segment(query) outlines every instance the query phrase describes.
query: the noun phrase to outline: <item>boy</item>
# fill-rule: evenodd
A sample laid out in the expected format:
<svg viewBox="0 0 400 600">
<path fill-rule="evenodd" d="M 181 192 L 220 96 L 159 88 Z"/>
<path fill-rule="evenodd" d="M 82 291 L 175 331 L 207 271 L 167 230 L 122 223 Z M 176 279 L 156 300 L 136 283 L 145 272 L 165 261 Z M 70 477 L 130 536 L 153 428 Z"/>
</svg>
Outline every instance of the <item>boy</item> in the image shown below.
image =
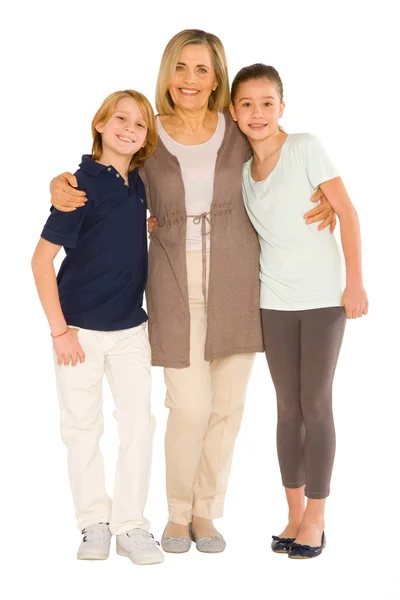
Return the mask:
<svg viewBox="0 0 400 600">
<path fill-rule="evenodd" d="M 111 535 L 117 535 L 117 553 L 128 557 L 136 564 L 160 563 L 164 558 L 149 530 L 149 522 L 142 516 L 148 490 L 152 441 L 155 423 L 150 411 L 150 350 L 145 328 L 147 316 L 141 305 L 147 277 L 146 205 L 144 188 L 137 169 L 156 148 L 157 132 L 153 111 L 147 99 L 137 92 L 129 90 L 112 94 L 103 102 L 92 122 L 93 145 L 92 156 L 84 156 L 76 177 L 80 189 L 86 192 L 88 203 L 72 212 L 64 213 L 52 209 L 31 262 L 38 292 L 47 317 L 53 339 L 57 385 L 61 415 L 61 433 L 68 450 L 69 475 L 78 525 L 84 535 L 78 551 L 77 559 L 106 559 L 109 554 Z M 103 431 L 102 400 L 102 379 L 105 372 L 115 401 L 120 445 L 112 503 L 106 492 L 103 462 L 99 447 L 99 440 Z M 56 279 L 53 262 L 62 245 L 67 254 Z"/>
</svg>

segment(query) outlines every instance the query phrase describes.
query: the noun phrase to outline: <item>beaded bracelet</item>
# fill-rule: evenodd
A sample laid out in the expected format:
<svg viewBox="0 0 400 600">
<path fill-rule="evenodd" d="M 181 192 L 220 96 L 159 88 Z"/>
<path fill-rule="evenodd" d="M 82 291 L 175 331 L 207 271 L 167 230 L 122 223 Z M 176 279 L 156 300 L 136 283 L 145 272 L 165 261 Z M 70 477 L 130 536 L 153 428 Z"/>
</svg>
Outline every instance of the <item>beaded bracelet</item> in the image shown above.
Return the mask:
<svg viewBox="0 0 400 600">
<path fill-rule="evenodd" d="M 62 333 L 57 335 L 53 335 L 52 333 L 50 334 L 53 339 L 60 337 L 68 333 L 69 329 L 69 327 L 67 327 L 67 329 Z"/>
</svg>

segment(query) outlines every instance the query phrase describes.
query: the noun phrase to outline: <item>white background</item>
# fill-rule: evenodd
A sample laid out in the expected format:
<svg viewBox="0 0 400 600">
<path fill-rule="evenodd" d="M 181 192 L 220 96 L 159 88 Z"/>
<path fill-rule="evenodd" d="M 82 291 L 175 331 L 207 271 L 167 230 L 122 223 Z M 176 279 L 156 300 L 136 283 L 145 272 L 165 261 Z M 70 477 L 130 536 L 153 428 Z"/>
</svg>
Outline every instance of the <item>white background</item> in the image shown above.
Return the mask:
<svg viewBox="0 0 400 600">
<path fill-rule="evenodd" d="M 1 541 L 3 598 L 186 598 L 256 598 L 289 596 L 325 599 L 399 598 L 399 415 L 398 230 L 399 200 L 397 178 L 399 158 L 398 23 L 395 18 L 396 1 L 244 1 L 108 2 L 20 2 L 1 17 L 1 121 L 2 211 L 1 262 L 2 359 L 0 439 L 1 447 Z M 30 270 L 30 259 L 48 213 L 50 177 L 66 170 L 76 170 L 81 154 L 91 151 L 90 121 L 106 95 L 118 89 L 136 88 L 153 100 L 159 63 L 164 46 L 175 33 L 190 26 L 217 33 L 226 47 L 231 79 L 240 67 L 259 61 L 274 65 L 282 76 L 287 107 L 282 124 L 288 132 L 310 131 L 320 137 L 341 173 L 360 216 L 363 241 L 365 283 L 370 299 L 370 315 L 348 325 L 335 382 L 335 410 L 338 448 L 326 525 L 328 547 L 316 561 L 291 561 L 270 551 L 270 535 L 279 533 L 285 525 L 286 511 L 275 451 L 275 396 L 263 354 L 257 357 L 248 392 L 246 410 L 235 453 L 224 518 L 216 523 L 229 543 L 224 554 L 210 557 L 193 550 L 182 556 L 167 555 L 164 565 L 137 568 L 113 551 L 108 562 L 82 562 L 74 558 L 81 535 L 76 528 L 67 477 L 66 450 L 61 441 L 48 326 L 38 300 Z M 157 419 L 152 477 L 147 512 L 155 536 L 160 539 L 167 517 L 164 483 L 163 439 L 166 421 L 162 368 L 153 369 L 153 411 Z M 103 443 L 110 494 L 117 449 L 116 424 L 112 417 L 113 405 L 107 387 L 104 406 L 106 428 Z"/>
</svg>

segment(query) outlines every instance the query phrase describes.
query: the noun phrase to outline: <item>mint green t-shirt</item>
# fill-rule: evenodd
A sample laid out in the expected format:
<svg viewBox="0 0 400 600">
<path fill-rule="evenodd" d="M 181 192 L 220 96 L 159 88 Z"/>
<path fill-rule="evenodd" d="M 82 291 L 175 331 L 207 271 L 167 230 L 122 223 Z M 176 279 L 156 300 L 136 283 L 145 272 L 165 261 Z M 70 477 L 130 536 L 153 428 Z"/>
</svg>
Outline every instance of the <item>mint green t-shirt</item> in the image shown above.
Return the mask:
<svg viewBox="0 0 400 600">
<path fill-rule="evenodd" d="M 265 180 L 256 183 L 251 176 L 251 159 L 245 163 L 243 170 L 243 197 L 249 217 L 258 234 L 261 248 L 260 262 L 261 295 L 260 302 L 261 308 L 280 310 L 301 310 L 340 306 L 342 294 L 342 259 L 336 239 L 329 231 L 329 227 L 317 232 L 318 223 L 305 225 L 304 213 L 315 207 L 310 198 L 320 184 L 339 176 L 318 139 L 310 134 L 290 134 L 282 147 L 279 160 L 275 168 Z"/>
</svg>

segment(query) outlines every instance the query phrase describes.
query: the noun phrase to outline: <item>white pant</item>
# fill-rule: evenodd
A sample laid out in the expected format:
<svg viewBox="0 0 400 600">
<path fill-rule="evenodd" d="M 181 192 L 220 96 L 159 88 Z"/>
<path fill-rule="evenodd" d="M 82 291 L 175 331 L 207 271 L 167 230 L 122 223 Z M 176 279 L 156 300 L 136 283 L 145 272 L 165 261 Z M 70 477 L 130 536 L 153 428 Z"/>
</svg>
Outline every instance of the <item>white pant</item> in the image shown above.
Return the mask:
<svg viewBox="0 0 400 600">
<path fill-rule="evenodd" d="M 97 522 L 109 522 L 112 534 L 120 534 L 134 527 L 148 529 L 150 525 L 143 515 L 148 492 L 153 436 L 156 422 L 150 411 L 151 378 L 150 371 L 150 350 L 145 323 L 137 327 L 125 330 L 107 332 L 79 329 L 78 337 L 87 359 L 73 367 L 69 365 L 57 365 L 55 356 L 56 379 L 61 413 L 61 435 L 68 449 L 69 475 L 79 530 Z M 115 417 L 117 421 L 120 444 L 115 479 L 113 502 L 106 493 L 103 460 L 99 447 L 99 441 L 103 431 L 102 394 L 102 380 L 105 372 L 116 406 Z"/>
</svg>

